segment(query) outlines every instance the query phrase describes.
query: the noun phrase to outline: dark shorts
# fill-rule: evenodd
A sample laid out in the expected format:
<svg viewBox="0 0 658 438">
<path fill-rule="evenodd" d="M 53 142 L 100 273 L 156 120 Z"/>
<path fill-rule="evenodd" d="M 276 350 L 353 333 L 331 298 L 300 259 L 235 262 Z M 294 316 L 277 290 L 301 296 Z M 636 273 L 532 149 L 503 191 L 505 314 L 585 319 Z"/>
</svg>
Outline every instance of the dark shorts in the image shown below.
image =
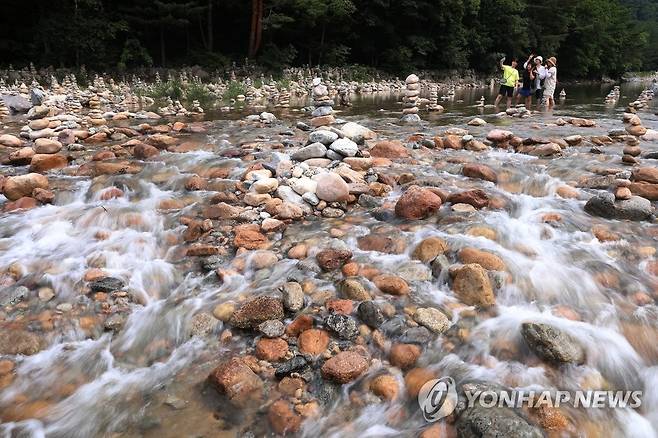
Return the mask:
<svg viewBox="0 0 658 438">
<path fill-rule="evenodd" d="M 541 100 L 543 97 L 543 89 L 537 89 L 535 92 L 535 97 L 537 100 Z"/>
<path fill-rule="evenodd" d="M 505 85 L 501 85 L 500 89 L 498 94 L 501 95 L 505 96 L 512 97 L 514 92 L 514 87 L 512 87 Z"/>
<path fill-rule="evenodd" d="M 528 97 L 532 96 L 533 93 L 531 89 L 529 88 L 521 88 L 519 92 L 520 95 L 524 97 Z"/>
</svg>

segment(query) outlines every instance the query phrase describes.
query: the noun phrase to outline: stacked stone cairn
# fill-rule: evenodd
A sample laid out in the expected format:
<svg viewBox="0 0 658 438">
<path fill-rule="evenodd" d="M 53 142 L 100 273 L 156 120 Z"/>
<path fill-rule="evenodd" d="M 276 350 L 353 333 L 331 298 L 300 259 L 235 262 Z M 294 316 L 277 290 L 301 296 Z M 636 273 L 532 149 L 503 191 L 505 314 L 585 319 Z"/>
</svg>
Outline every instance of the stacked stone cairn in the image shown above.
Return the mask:
<svg viewBox="0 0 658 438">
<path fill-rule="evenodd" d="M 2 99 L 0 97 L 0 120 L 6 117 L 10 114 L 9 110 Z"/>
<path fill-rule="evenodd" d="M 613 88 L 608 94 L 605 99 L 606 104 L 607 103 L 613 103 L 617 101 L 619 99 L 620 95 L 620 87 L 618 86 L 614 86 Z"/>
<path fill-rule="evenodd" d="M 203 114 L 204 112 L 203 108 L 200 106 L 200 102 L 198 100 L 194 100 L 192 103 L 192 107 L 190 112 L 193 114 Z"/>
<path fill-rule="evenodd" d="M 338 93 L 338 104 L 341 106 L 350 106 L 352 105 L 350 99 L 350 85 L 344 82 L 339 86 Z"/>
<path fill-rule="evenodd" d="M 333 114 L 333 109 L 334 101 L 330 98 L 327 86 L 322 83 L 322 79 L 318 77 L 313 79 L 312 86 L 313 84 L 312 92 L 313 104 L 315 108 L 312 113 L 313 118 L 310 123 L 314 126 L 320 126 L 333 124 L 335 121 Z"/>
<path fill-rule="evenodd" d="M 430 89 L 430 93 L 428 106 L 427 107 L 429 111 L 443 111 L 444 107 L 439 104 L 438 103 L 438 85 L 434 84 L 433 84 Z"/>
<path fill-rule="evenodd" d="M 415 74 L 411 74 L 406 78 L 405 83 L 406 84 L 405 95 L 403 99 L 404 105 L 402 121 L 408 123 L 415 123 L 421 120 L 418 114 L 417 100 L 420 94 L 420 80 Z"/>
<path fill-rule="evenodd" d="M 280 93 L 279 94 L 278 107 L 287 108 L 290 106 L 290 100 L 291 94 L 289 90 L 287 89 L 282 89 Z"/>
</svg>

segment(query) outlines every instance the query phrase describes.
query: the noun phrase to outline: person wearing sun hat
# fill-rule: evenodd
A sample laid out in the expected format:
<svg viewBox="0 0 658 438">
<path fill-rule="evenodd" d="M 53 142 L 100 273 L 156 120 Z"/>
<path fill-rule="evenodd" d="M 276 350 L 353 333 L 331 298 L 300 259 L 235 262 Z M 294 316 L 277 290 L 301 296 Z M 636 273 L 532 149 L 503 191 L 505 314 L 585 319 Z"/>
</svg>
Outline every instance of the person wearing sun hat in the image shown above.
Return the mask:
<svg viewBox="0 0 658 438">
<path fill-rule="evenodd" d="M 544 93 L 544 97 L 548 104 L 549 108 L 553 107 L 554 103 L 554 95 L 557 83 L 557 61 L 555 57 L 551 57 L 547 59 L 546 64 L 547 68 L 546 75 Z"/>
</svg>

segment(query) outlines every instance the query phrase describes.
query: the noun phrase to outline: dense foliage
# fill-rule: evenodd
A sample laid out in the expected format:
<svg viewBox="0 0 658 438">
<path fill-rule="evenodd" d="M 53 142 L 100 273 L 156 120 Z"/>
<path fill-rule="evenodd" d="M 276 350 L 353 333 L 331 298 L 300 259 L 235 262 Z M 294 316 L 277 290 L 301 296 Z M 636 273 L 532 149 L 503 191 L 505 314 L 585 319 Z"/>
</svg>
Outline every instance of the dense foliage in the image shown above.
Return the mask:
<svg viewBox="0 0 658 438">
<path fill-rule="evenodd" d="M 617 76 L 625 71 L 658 69 L 658 0 L 258 0 L 30 0 L 3 0 L 0 4 L 0 64 L 22 66 L 30 62 L 57 67 L 85 66 L 95 69 L 123 69 L 145 66 L 169 66 L 196 64 L 211 68 L 224 68 L 233 61 L 243 62 L 247 55 L 268 68 L 277 69 L 287 65 L 323 65 L 360 64 L 396 73 L 415 68 L 443 70 L 473 69 L 487 73 L 503 53 L 523 58 L 532 50 L 545 56 L 557 56 L 563 75 L 586 77 Z"/>
</svg>

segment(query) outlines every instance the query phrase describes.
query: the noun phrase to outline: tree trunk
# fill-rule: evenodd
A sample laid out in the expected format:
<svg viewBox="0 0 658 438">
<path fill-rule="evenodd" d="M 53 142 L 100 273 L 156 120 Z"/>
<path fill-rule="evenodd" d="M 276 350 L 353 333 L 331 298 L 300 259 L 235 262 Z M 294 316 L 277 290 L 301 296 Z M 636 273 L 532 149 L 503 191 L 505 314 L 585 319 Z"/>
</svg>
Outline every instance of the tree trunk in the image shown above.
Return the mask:
<svg viewBox="0 0 658 438">
<path fill-rule="evenodd" d="M 165 48 L 165 44 L 164 27 L 162 24 L 160 27 L 160 44 L 161 66 L 164 67 L 166 66 Z"/>
<path fill-rule="evenodd" d="M 322 27 L 321 37 L 319 50 L 318 61 L 318 66 L 320 66 L 322 61 L 322 57 L 324 50 L 324 46 L 326 31 L 326 22 L 323 22 Z"/>
<path fill-rule="evenodd" d="M 251 26 L 249 46 L 249 51 L 248 55 L 251 59 L 256 55 L 260 47 L 262 36 L 262 26 L 263 4 L 263 0 L 252 0 L 252 9 Z"/>
<path fill-rule="evenodd" d="M 208 51 L 211 52 L 213 51 L 213 19 L 212 15 L 213 13 L 212 6 L 213 0 L 208 0 L 208 6 L 207 23 L 208 45 Z"/>
</svg>

